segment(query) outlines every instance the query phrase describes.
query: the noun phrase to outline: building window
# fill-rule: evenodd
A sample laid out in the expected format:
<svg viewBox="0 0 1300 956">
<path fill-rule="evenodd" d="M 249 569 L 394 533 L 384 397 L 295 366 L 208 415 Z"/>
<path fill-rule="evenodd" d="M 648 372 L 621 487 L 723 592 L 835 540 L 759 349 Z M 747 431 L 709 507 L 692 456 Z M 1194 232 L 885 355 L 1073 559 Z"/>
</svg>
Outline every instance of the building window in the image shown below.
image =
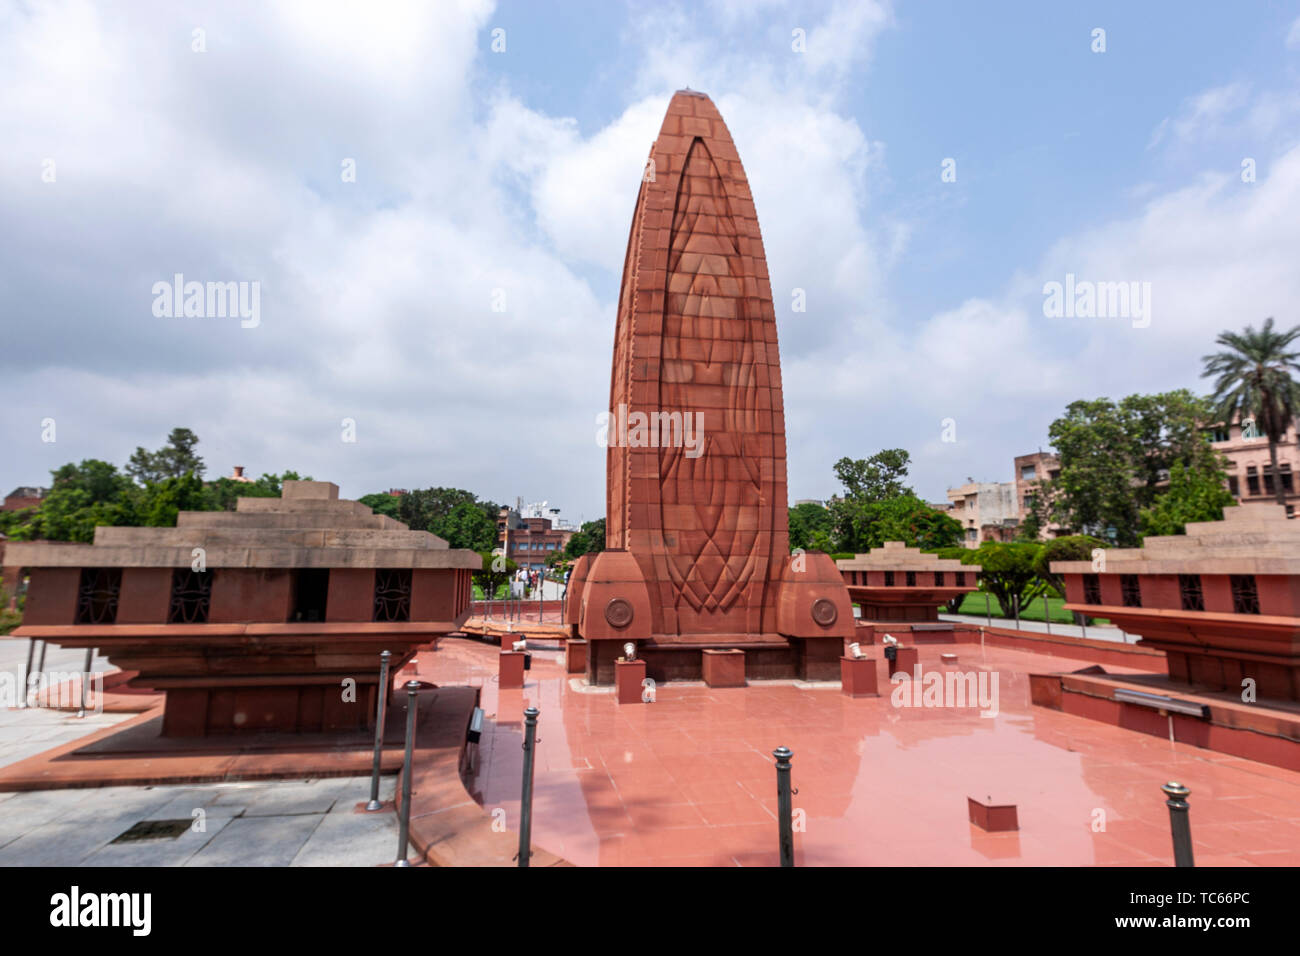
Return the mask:
<svg viewBox="0 0 1300 956">
<path fill-rule="evenodd" d="M 1022 481 L 1034 480 L 1036 476 L 1036 470 L 1034 465 L 1025 465 L 1021 467 L 1020 477 Z"/>
<path fill-rule="evenodd" d="M 76 618 L 76 624 L 114 624 L 116 616 L 121 587 L 122 572 L 120 568 L 85 568 L 80 571 L 79 591 Z"/>
<path fill-rule="evenodd" d="M 956 582 L 956 586 L 963 587 L 966 585 L 966 572 L 955 572 Z"/>
<path fill-rule="evenodd" d="M 1217 426 L 1209 430 L 1210 441 L 1214 443 L 1227 442 L 1230 438 L 1229 431 L 1226 426 Z"/>
<path fill-rule="evenodd" d="M 1179 579 L 1182 609 L 1186 611 L 1204 611 L 1204 605 L 1201 581 L 1199 575 L 1184 575 L 1180 574 Z"/>
<path fill-rule="evenodd" d="M 1264 475 L 1263 473 L 1265 494 L 1270 496 L 1274 494 L 1274 476 L 1271 464 L 1264 466 Z"/>
<path fill-rule="evenodd" d="M 410 610 L 412 586 L 412 569 L 377 569 L 375 573 L 373 620 L 377 622 L 410 622 Z"/>
<path fill-rule="evenodd" d="M 171 595 L 168 618 L 168 624 L 198 624 L 207 623 L 209 616 L 212 581 L 212 574 L 206 571 L 200 572 L 187 569 L 175 569 L 172 574 Z"/>
<path fill-rule="evenodd" d="M 894 571 L 884 571 L 885 581 L 885 586 L 890 587 L 894 586 Z"/>
<path fill-rule="evenodd" d="M 1260 614 L 1255 576 L 1251 575 L 1231 575 L 1230 580 L 1234 612 L 1240 614 Z"/>
<path fill-rule="evenodd" d="M 1048 473 L 1049 480 L 1054 481 L 1058 479 L 1060 474 L 1060 469 L 1052 469 Z"/>
<path fill-rule="evenodd" d="M 1258 472 L 1256 466 L 1247 466 L 1247 480 L 1248 494 L 1252 496 L 1260 494 Z"/>
<path fill-rule="evenodd" d="M 934 572 L 934 585 L 937 587 L 943 587 L 945 584 L 945 572 Z"/>
<path fill-rule="evenodd" d="M 290 622 L 322 622 L 326 620 L 326 613 L 329 583 L 329 569 L 299 569 L 294 572 L 292 608 Z"/>
<path fill-rule="evenodd" d="M 1093 605 L 1100 605 L 1102 601 L 1099 575 L 1095 574 L 1083 574 L 1084 596 L 1084 602 Z"/>
<path fill-rule="evenodd" d="M 1290 464 L 1282 464 L 1279 469 L 1281 485 L 1284 492 L 1288 494 L 1293 493 L 1293 481 L 1292 472 Z"/>
<path fill-rule="evenodd" d="M 1240 486 L 1238 477 L 1234 475 L 1228 477 L 1228 486 L 1230 493 L 1233 497 L 1240 497 Z"/>
<path fill-rule="evenodd" d="M 908 587 L 916 587 L 916 573 L 913 571 L 905 571 L 905 585 Z"/>
<path fill-rule="evenodd" d="M 1141 598 L 1139 576 L 1132 574 L 1125 574 L 1120 576 L 1123 607 L 1142 607 Z"/>
</svg>

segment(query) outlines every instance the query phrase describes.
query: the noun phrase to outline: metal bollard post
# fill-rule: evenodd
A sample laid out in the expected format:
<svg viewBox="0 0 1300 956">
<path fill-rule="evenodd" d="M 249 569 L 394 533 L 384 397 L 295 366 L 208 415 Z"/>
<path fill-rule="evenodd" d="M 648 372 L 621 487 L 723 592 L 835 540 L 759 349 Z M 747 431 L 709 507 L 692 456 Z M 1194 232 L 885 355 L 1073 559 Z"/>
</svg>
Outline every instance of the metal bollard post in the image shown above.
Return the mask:
<svg viewBox="0 0 1300 956">
<path fill-rule="evenodd" d="M 990 598 L 988 592 L 986 592 L 986 622 L 987 626 L 991 627 L 991 611 Z"/>
<path fill-rule="evenodd" d="M 25 665 L 24 676 L 22 691 L 18 705 L 21 709 L 28 706 L 28 696 L 30 685 L 30 677 L 36 643 L 37 639 L 33 638 L 29 640 L 29 647 Z"/>
<path fill-rule="evenodd" d="M 377 692 L 377 715 L 370 795 L 365 811 L 377 811 L 383 807 L 379 799 L 379 792 L 382 752 L 382 742 L 385 728 L 386 704 L 388 693 L 388 671 L 392 653 L 385 649 L 380 656 L 380 674 Z"/>
<path fill-rule="evenodd" d="M 1047 594 L 1045 593 L 1043 597 L 1044 603 L 1044 619 L 1047 633 L 1051 635 L 1051 611 L 1050 602 Z"/>
<path fill-rule="evenodd" d="M 37 675 L 43 675 L 45 668 L 45 660 L 48 643 L 42 640 L 37 663 Z M 39 689 L 35 701 L 35 706 L 40 707 Z"/>
<path fill-rule="evenodd" d="M 531 824 L 536 728 L 539 715 L 539 709 L 531 706 L 525 710 L 524 762 L 522 781 L 520 829 L 519 847 L 517 858 L 519 867 L 528 867 L 531 854 Z"/>
<path fill-rule="evenodd" d="M 1168 798 L 1166 804 L 1169 809 L 1171 830 L 1176 867 L 1194 867 L 1192 842 L 1190 833 L 1189 808 L 1186 797 L 1190 795 L 1190 790 L 1178 782 L 1171 781 L 1161 788 Z"/>
<path fill-rule="evenodd" d="M 88 648 L 86 652 L 85 660 L 82 673 L 81 684 L 80 707 L 77 717 L 82 718 L 86 717 L 87 694 L 94 652 L 94 648 Z"/>
<path fill-rule="evenodd" d="M 397 867 L 407 867 L 411 865 L 408 859 L 409 827 L 412 780 L 412 763 L 417 707 L 417 694 L 421 684 L 417 680 L 407 681 L 408 704 L 404 761 L 402 777 L 398 856 L 394 864 Z"/>
<path fill-rule="evenodd" d="M 780 863 L 780 867 L 794 867 L 793 832 L 792 828 L 791 761 L 793 754 L 789 748 L 782 746 L 772 752 L 776 758 Z"/>
</svg>

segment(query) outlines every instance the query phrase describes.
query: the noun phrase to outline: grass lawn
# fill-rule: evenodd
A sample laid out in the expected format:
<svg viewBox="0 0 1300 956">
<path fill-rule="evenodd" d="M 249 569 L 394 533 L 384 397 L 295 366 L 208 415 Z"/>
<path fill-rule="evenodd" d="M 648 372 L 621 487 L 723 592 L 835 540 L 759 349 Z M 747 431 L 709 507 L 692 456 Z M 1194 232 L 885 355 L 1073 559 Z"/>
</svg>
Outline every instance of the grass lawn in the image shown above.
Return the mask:
<svg viewBox="0 0 1300 956">
<path fill-rule="evenodd" d="M 1021 620 L 1036 621 L 1044 621 L 1044 600 L 1050 605 L 1051 623 L 1074 624 L 1072 613 L 1064 609 L 1064 599 L 1053 596 L 1045 598 L 1040 597 L 1021 609 Z M 984 616 L 986 612 L 985 600 L 987 596 L 992 618 L 1012 618 L 1014 615 L 1004 614 L 996 597 L 977 591 L 967 594 L 958 613 L 967 615 Z M 1102 623 L 1104 619 L 1094 619 L 1098 623 Z"/>
</svg>

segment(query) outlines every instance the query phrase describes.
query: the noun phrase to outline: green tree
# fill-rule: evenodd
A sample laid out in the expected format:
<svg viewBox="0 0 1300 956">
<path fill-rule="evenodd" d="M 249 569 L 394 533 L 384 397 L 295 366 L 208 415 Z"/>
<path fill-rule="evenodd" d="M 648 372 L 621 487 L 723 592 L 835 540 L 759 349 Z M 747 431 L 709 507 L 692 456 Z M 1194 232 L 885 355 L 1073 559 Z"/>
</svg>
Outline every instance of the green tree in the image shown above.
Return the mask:
<svg viewBox="0 0 1300 956">
<path fill-rule="evenodd" d="M 599 553 L 605 549 L 606 537 L 606 519 L 602 518 L 582 523 L 579 530 L 570 537 L 564 549 L 564 553 L 568 558 L 575 559 L 581 555 Z"/>
<path fill-rule="evenodd" d="M 501 586 L 508 583 L 512 576 L 518 569 L 517 564 L 502 554 L 488 550 L 479 552 L 482 563 L 481 570 L 472 573 L 472 581 L 478 585 L 487 599 L 495 597 Z"/>
<path fill-rule="evenodd" d="M 1215 340 L 1225 350 L 1202 357 L 1205 365 L 1202 377 L 1214 376 L 1214 391 L 1210 400 L 1218 418 L 1226 423 L 1253 418 L 1258 431 L 1268 439 L 1268 443 L 1275 497 L 1278 504 L 1285 504 L 1285 494 L 1278 476 L 1277 448 L 1300 413 L 1300 385 L 1292 375 L 1300 370 L 1300 352 L 1292 347 L 1300 333 L 1300 324 L 1284 332 L 1274 330 L 1274 319 L 1269 317 L 1258 332 L 1249 324 L 1243 332 L 1224 331 Z"/>
<path fill-rule="evenodd" d="M 959 522 L 931 508 L 905 484 L 910 458 L 904 449 L 886 449 L 867 459 L 857 460 L 842 458 L 834 466 L 835 475 L 844 487 L 844 495 L 831 498 L 829 508 L 834 536 L 833 547 L 840 552 L 862 553 L 891 540 L 903 541 L 907 545 L 933 549 L 960 542 L 961 526 Z"/>
<path fill-rule="evenodd" d="M 137 490 L 127 475 L 123 474 L 112 464 L 100 460 L 86 459 L 78 465 L 69 463 L 52 472 L 53 480 L 51 490 L 42 501 L 33 522 L 25 528 L 28 533 L 21 536 L 65 541 L 92 542 L 96 525 L 135 525 L 139 523 L 137 516 Z"/>
<path fill-rule="evenodd" d="M 1050 570 L 1053 561 L 1082 561 L 1091 560 L 1093 549 L 1109 547 L 1107 543 L 1098 538 L 1085 535 L 1056 537 L 1043 543 L 1033 561 L 1033 571 L 1050 591 L 1062 598 L 1065 594 L 1064 575 Z M 1073 615 L 1076 624 L 1086 624 L 1087 620 L 1081 613 L 1076 611 Z"/>
<path fill-rule="evenodd" d="M 399 510 L 401 496 L 381 492 L 361 496 L 358 501 L 375 512 L 401 521 Z"/>
<path fill-rule="evenodd" d="M 879 541 L 873 541 L 870 547 L 878 547 L 886 541 L 901 541 L 910 547 L 917 547 L 923 550 L 933 550 L 955 546 L 961 541 L 963 529 L 959 521 L 934 509 L 913 494 L 905 494 L 876 503 L 875 508 L 879 516 L 875 529 Z"/>
<path fill-rule="evenodd" d="M 437 523 L 439 529 L 437 533 L 447 541 L 450 548 L 457 549 L 468 549 L 480 552 L 490 552 L 496 545 L 497 531 L 495 521 L 489 519 L 480 506 L 475 502 L 462 501 L 456 505 L 448 516 Z"/>
<path fill-rule="evenodd" d="M 1142 535 L 1171 535 L 1184 534 L 1186 523 L 1223 520 L 1223 508 L 1234 505 L 1235 500 L 1224 485 L 1222 472 L 1216 469 L 1188 470 L 1181 464 L 1176 464 L 1171 472 L 1168 490 L 1157 498 L 1153 506 L 1141 512 Z"/>
<path fill-rule="evenodd" d="M 175 527 L 178 513 L 183 510 L 190 511 L 203 510 L 207 499 L 203 481 L 191 471 L 178 477 L 169 477 L 148 484 L 140 497 L 139 512 L 140 523 L 146 526 L 161 527 Z"/>
<path fill-rule="evenodd" d="M 910 466 L 910 455 L 905 449 L 883 449 L 871 458 L 855 460 L 844 457 L 834 464 L 834 473 L 846 490 L 845 498 L 863 501 L 877 501 L 912 493 L 910 488 L 903 483 Z"/>
<path fill-rule="evenodd" d="M 133 480 L 142 485 L 161 481 L 166 478 L 178 478 L 187 473 L 193 473 L 201 478 L 204 472 L 204 461 L 197 453 L 198 436 L 188 428 L 177 427 L 172 430 L 165 445 L 156 451 L 150 452 L 141 447 L 136 448 L 124 470 Z"/>
<path fill-rule="evenodd" d="M 788 509 L 789 541 L 790 549 L 800 548 L 806 551 L 813 550 L 832 551 L 833 518 L 829 510 L 819 503 L 813 502 L 805 502 Z"/>
<path fill-rule="evenodd" d="M 1037 493 L 1050 502 L 1054 518 L 1076 531 L 1108 534 L 1113 527 L 1117 544 L 1135 546 L 1139 540 L 1139 512 L 1153 504 L 1165 475 L 1178 463 L 1197 470 L 1221 466 L 1203 428 L 1211 406 L 1184 389 L 1156 395 L 1130 395 L 1116 404 L 1107 398 L 1074 402 L 1051 426 L 1048 434 L 1062 461 L 1057 480 L 1041 484 Z"/>
<path fill-rule="evenodd" d="M 982 588 L 997 599 L 1004 612 L 1018 617 L 1019 610 L 1044 592 L 1045 584 L 1035 571 L 1034 562 L 1043 546 L 1030 542 L 998 542 L 986 541 L 962 559 L 969 563 L 979 565 Z"/>
</svg>

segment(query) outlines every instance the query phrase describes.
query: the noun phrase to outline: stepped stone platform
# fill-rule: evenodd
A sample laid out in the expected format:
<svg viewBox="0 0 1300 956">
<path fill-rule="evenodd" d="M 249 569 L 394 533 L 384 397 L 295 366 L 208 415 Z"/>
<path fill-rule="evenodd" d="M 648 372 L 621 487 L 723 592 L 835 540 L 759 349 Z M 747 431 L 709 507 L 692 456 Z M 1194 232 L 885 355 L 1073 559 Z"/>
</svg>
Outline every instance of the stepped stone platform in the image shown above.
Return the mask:
<svg viewBox="0 0 1300 956">
<path fill-rule="evenodd" d="M 32 569 L 24 622 L 12 636 L 40 639 L 68 648 L 99 648 L 120 670 L 137 672 L 130 685 L 167 693 L 161 737 L 184 737 L 274 732 L 325 733 L 366 732 L 375 713 L 380 651 L 391 651 L 394 671 L 410 660 L 418 649 L 457 629 L 468 616 L 471 597 L 470 573 L 482 564 L 473 551 L 449 549 L 446 542 L 427 532 L 414 532 L 356 502 L 338 499 L 338 487 L 328 482 L 286 481 L 282 498 L 239 498 L 235 512 L 181 512 L 175 528 L 96 528 L 94 544 L 21 543 L 10 546 L 6 560 Z"/>
<path fill-rule="evenodd" d="M 836 565 L 843 577 L 852 600 L 861 605 L 861 620 L 877 622 L 938 622 L 938 606 L 977 589 L 980 567 L 952 559 L 944 559 L 892 540 L 864 554 L 836 561 Z"/>
</svg>

